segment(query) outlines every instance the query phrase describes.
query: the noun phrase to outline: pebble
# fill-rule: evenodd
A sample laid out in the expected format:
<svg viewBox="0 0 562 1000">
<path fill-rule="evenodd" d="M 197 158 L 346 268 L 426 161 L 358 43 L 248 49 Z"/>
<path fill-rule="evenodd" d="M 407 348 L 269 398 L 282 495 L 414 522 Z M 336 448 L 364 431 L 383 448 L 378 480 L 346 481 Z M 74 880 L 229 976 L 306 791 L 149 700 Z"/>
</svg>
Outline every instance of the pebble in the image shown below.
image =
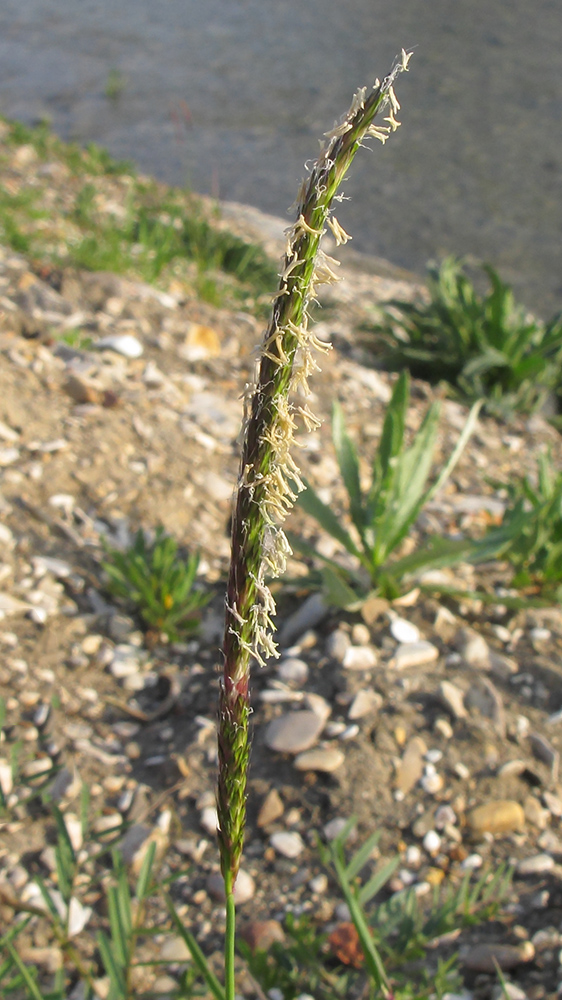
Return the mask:
<svg viewBox="0 0 562 1000">
<path fill-rule="evenodd" d="M 442 717 L 436 719 L 433 727 L 435 732 L 440 734 L 443 738 L 448 740 L 453 738 L 454 733 L 453 728 L 448 720 Z"/>
<path fill-rule="evenodd" d="M 489 666 L 489 659 L 490 649 L 484 637 L 470 629 L 461 628 L 455 637 L 455 646 L 467 663 L 473 666 Z"/>
<path fill-rule="evenodd" d="M 103 815 L 95 820 L 92 826 L 93 831 L 104 841 L 113 839 L 117 835 L 123 824 L 123 818 L 118 812 Z"/>
<path fill-rule="evenodd" d="M 426 745 L 422 739 L 416 736 L 408 742 L 398 769 L 395 784 L 396 789 L 405 795 L 409 793 L 420 779 L 424 772 L 424 757 L 427 751 Z"/>
<path fill-rule="evenodd" d="M 351 635 L 351 640 L 354 645 L 363 646 L 369 645 L 371 641 L 371 635 L 367 626 L 362 623 L 356 623 L 352 626 Z"/>
<path fill-rule="evenodd" d="M 382 708 L 383 702 L 382 696 L 376 691 L 371 688 L 360 689 L 356 694 L 348 710 L 347 717 L 351 720 L 359 719 L 371 714 L 377 712 Z"/>
<path fill-rule="evenodd" d="M 482 856 L 476 853 L 474 853 L 467 856 L 461 863 L 461 870 L 466 871 L 473 871 L 479 869 L 481 866 L 482 868 L 483 860 Z"/>
<path fill-rule="evenodd" d="M 347 632 L 341 629 L 337 629 L 330 634 L 327 640 L 325 648 L 327 656 L 339 663 L 343 663 L 346 654 L 351 645 L 351 639 Z"/>
<path fill-rule="evenodd" d="M 307 692 L 304 697 L 305 705 L 316 715 L 325 722 L 329 719 L 332 711 L 332 705 L 324 697 L 314 692 Z"/>
<path fill-rule="evenodd" d="M 524 809 L 526 820 L 540 830 L 545 830 L 549 824 L 550 816 L 549 810 L 543 807 L 538 799 L 534 796 L 527 796 L 524 803 Z"/>
<path fill-rule="evenodd" d="M 304 660 L 294 657 L 288 657 L 281 660 L 276 671 L 280 680 L 288 684 L 294 684 L 298 686 L 305 685 L 308 679 L 309 669 L 307 664 Z"/>
<path fill-rule="evenodd" d="M 476 972 L 495 973 L 497 966 L 506 971 L 533 960 L 536 950 L 529 940 L 518 945 L 485 943 L 480 943 L 468 949 L 461 957 L 462 963 L 466 969 Z"/>
<path fill-rule="evenodd" d="M 13 787 L 12 766 L 6 759 L 2 758 L 0 760 L 0 791 L 7 797 L 12 791 Z"/>
<path fill-rule="evenodd" d="M 514 800 L 498 800 L 483 804 L 471 810 L 467 815 L 467 823 L 472 833 L 477 836 L 486 832 L 494 834 L 499 834 L 523 830 L 525 826 L 525 816 L 522 806 Z"/>
<path fill-rule="evenodd" d="M 437 855 L 441 847 L 442 840 L 439 834 L 434 830 L 429 830 L 425 835 L 422 842 L 425 850 L 433 857 Z"/>
<path fill-rule="evenodd" d="M 269 920 L 259 920 L 251 921 L 241 928 L 240 935 L 253 953 L 258 950 L 268 952 L 273 944 L 277 942 L 282 944 L 285 940 L 285 934 L 282 925 L 276 920 L 271 919 Z"/>
<path fill-rule="evenodd" d="M 273 834 L 270 838 L 270 843 L 276 852 L 286 858 L 293 859 L 299 856 L 305 850 L 305 845 L 299 833 L 295 831 L 280 831 Z"/>
<path fill-rule="evenodd" d="M 516 872 L 519 876 L 527 876 L 545 873 L 553 870 L 555 866 L 554 860 L 550 855 L 542 853 L 521 860 L 517 863 Z"/>
<path fill-rule="evenodd" d="M 404 643 L 398 647 L 391 661 L 391 665 L 398 671 L 417 666 L 421 666 L 435 661 L 439 656 L 439 649 L 429 641 L 421 640 L 416 642 Z"/>
<path fill-rule="evenodd" d="M 123 859 L 127 865 L 131 864 L 142 847 L 151 835 L 151 828 L 145 824 L 137 823 L 133 823 L 127 830 L 120 844 L 120 849 Z"/>
<path fill-rule="evenodd" d="M 284 812 L 284 804 L 279 794 L 274 787 L 268 793 L 262 804 L 257 817 L 257 825 L 261 828 L 266 827 L 281 817 Z"/>
<path fill-rule="evenodd" d="M 539 733 L 533 732 L 529 734 L 529 739 L 533 752 L 537 759 L 541 760 L 550 768 L 553 781 L 557 781 L 559 770 L 560 753 Z"/>
<path fill-rule="evenodd" d="M 202 809 L 199 819 L 201 827 L 211 836 L 215 836 L 218 828 L 218 816 L 216 807 L 212 806 L 207 807 Z"/>
<path fill-rule="evenodd" d="M 426 793 L 434 795 L 441 791 L 444 785 L 444 780 L 442 776 L 437 773 L 431 773 L 429 774 L 424 774 L 420 781 L 421 786 Z"/>
<path fill-rule="evenodd" d="M 422 852 L 418 845 L 409 845 L 406 851 L 405 858 L 407 866 L 416 868 L 422 863 Z"/>
<path fill-rule="evenodd" d="M 324 600 L 321 594 L 317 592 L 312 594 L 295 612 L 286 619 L 279 635 L 279 641 L 282 646 L 286 647 L 291 645 L 301 636 L 321 623 L 331 612 L 330 606 Z"/>
<path fill-rule="evenodd" d="M 491 719 L 495 730 L 501 738 L 505 737 L 506 723 L 502 697 L 494 685 L 486 678 L 480 678 L 471 685 L 464 698 L 464 703 L 467 709 L 475 708 L 484 716 Z"/>
<path fill-rule="evenodd" d="M 420 640 L 419 628 L 405 619 L 399 618 L 395 618 L 390 625 L 390 631 L 393 637 L 397 642 L 405 644 L 416 643 Z"/>
<path fill-rule="evenodd" d="M 93 911 L 91 907 L 83 906 L 76 897 L 72 896 L 68 908 L 67 925 L 68 929 L 67 933 L 69 938 L 74 937 L 82 931 L 89 921 L 92 915 Z"/>
<path fill-rule="evenodd" d="M 264 739 L 268 748 L 277 752 L 297 754 L 312 747 L 317 740 L 324 727 L 325 720 L 314 712 L 309 710 L 293 711 L 272 720 L 267 727 Z"/>
<path fill-rule="evenodd" d="M 329 747 L 325 748 L 318 747 L 301 753 L 297 755 L 294 761 L 295 768 L 301 771 L 311 771 L 331 773 L 338 769 L 344 763 L 345 757 L 342 751 L 336 748 Z"/>
<path fill-rule="evenodd" d="M 111 335 L 98 340 L 92 345 L 97 349 L 102 350 L 106 349 L 111 350 L 129 359 L 135 359 L 139 357 L 143 354 L 143 346 L 137 338 L 130 334 L 123 334 L 121 335 Z"/>
<path fill-rule="evenodd" d="M 165 962 L 174 963 L 184 963 L 191 960 L 191 954 L 187 945 L 182 937 L 178 936 L 167 936 L 161 946 L 160 951 L 160 960 Z M 172 980 L 174 988 L 178 987 L 176 981 Z"/>
<path fill-rule="evenodd" d="M 234 900 L 236 904 L 242 904 L 251 900 L 255 896 L 256 887 L 255 882 L 251 875 L 243 869 L 239 869 L 234 889 Z M 215 899 L 221 901 L 225 900 L 224 882 L 220 872 L 214 872 L 209 875 L 206 886 L 209 894 Z"/>
<path fill-rule="evenodd" d="M 322 895 L 326 893 L 329 884 L 327 875 L 324 873 L 320 873 L 308 881 L 308 886 L 312 893 L 319 895 Z"/>
<path fill-rule="evenodd" d="M 453 808 L 447 802 L 437 808 L 435 812 L 435 826 L 438 830 L 442 829 L 448 825 L 454 825 L 457 821 L 457 817 Z"/>
<path fill-rule="evenodd" d="M 464 695 L 461 689 L 447 680 L 440 682 L 438 690 L 438 696 L 441 702 L 450 712 L 453 717 L 458 720 L 465 718 L 467 714 L 464 702 Z"/>
<path fill-rule="evenodd" d="M 124 678 L 138 673 L 139 669 L 139 652 L 137 648 L 130 645 L 122 644 L 116 646 L 114 652 L 109 668 L 112 675 L 117 678 Z"/>
<path fill-rule="evenodd" d="M 562 799 L 558 796 L 550 792 L 546 791 L 543 794 L 543 800 L 546 806 L 552 815 L 558 818 L 562 817 Z"/>
<path fill-rule="evenodd" d="M 372 669 L 376 666 L 378 661 L 376 652 L 374 648 L 370 646 L 356 646 L 350 645 L 345 653 L 342 664 L 346 670 L 361 671 Z"/>
</svg>

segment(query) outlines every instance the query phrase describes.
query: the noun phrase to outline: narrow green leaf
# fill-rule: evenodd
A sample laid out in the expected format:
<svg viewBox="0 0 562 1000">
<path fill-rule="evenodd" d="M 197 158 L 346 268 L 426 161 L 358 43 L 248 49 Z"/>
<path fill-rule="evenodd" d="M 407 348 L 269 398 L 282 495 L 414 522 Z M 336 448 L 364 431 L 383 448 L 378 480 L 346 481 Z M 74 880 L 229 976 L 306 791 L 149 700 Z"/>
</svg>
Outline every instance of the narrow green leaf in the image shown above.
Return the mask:
<svg viewBox="0 0 562 1000">
<path fill-rule="evenodd" d="M 346 878 L 351 882 L 360 872 L 365 865 L 371 858 L 373 850 L 379 841 L 381 835 L 380 831 L 375 831 L 356 852 L 348 863 L 345 870 Z"/>
<path fill-rule="evenodd" d="M 365 599 L 366 593 L 358 593 L 351 588 L 347 583 L 342 572 L 335 569 L 330 565 L 326 564 L 320 570 L 323 582 L 323 589 L 327 603 L 334 607 L 341 608 L 351 612 L 359 610 L 363 604 Z"/>
<path fill-rule="evenodd" d="M 183 925 L 176 911 L 172 900 L 170 896 L 166 893 L 165 901 L 173 923 L 189 950 L 196 966 L 211 992 L 216 1000 L 226 1000 L 226 996 L 225 991 L 213 972 L 210 968 L 204 955 L 194 937 Z"/>
<path fill-rule="evenodd" d="M 400 858 L 398 857 L 392 859 L 370 878 L 361 888 L 358 893 L 358 901 L 361 906 L 365 906 L 380 890 L 388 881 L 392 876 L 400 864 Z"/>
<path fill-rule="evenodd" d="M 8 944 L 7 948 L 14 964 L 18 969 L 24 981 L 32 1000 L 43 1000 L 42 994 L 38 986 L 36 981 L 20 958 L 12 944 Z"/>
<path fill-rule="evenodd" d="M 113 954 L 112 946 L 105 933 L 100 931 L 98 934 L 98 945 L 102 962 L 106 972 L 110 979 L 111 985 L 114 992 L 114 996 L 126 998 L 126 983 L 124 973 L 117 963 Z"/>
<path fill-rule="evenodd" d="M 324 530 L 334 538 L 351 554 L 360 559 L 360 553 L 352 539 L 342 526 L 339 519 L 327 505 L 322 502 L 310 484 L 306 482 L 306 490 L 300 493 L 297 504 L 302 509 L 311 516 L 315 518 Z"/>
<path fill-rule="evenodd" d="M 360 473 L 358 456 L 346 429 L 343 412 L 340 404 L 336 401 L 333 406 L 332 423 L 332 436 L 339 467 L 349 498 L 349 506 L 351 517 L 360 536 L 363 536 L 365 524 L 365 514 L 362 502 L 362 496 L 360 482 Z"/>
<path fill-rule="evenodd" d="M 144 857 L 137 881 L 135 893 L 136 898 L 139 902 L 143 901 L 149 892 L 156 849 L 156 843 L 151 841 Z"/>
<path fill-rule="evenodd" d="M 119 964 L 123 969 L 127 967 L 129 960 L 129 941 L 126 927 L 123 919 L 123 915 L 119 901 L 118 891 L 115 886 L 111 886 L 108 891 L 107 898 L 109 920 L 111 933 L 112 953 L 115 952 L 115 957 Z"/>
</svg>

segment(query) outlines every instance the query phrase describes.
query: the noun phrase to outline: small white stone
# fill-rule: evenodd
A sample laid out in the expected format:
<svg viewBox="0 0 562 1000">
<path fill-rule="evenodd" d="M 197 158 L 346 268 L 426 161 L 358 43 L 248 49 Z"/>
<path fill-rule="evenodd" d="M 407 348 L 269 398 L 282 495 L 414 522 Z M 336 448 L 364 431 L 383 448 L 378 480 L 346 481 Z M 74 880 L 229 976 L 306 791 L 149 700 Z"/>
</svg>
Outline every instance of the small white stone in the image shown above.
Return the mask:
<svg viewBox="0 0 562 1000">
<path fill-rule="evenodd" d="M 422 842 L 424 848 L 430 856 L 435 856 L 439 851 L 441 847 L 441 838 L 435 830 L 429 830 L 425 835 Z"/>
<path fill-rule="evenodd" d="M 420 848 L 416 845 L 410 845 L 406 851 L 405 858 L 406 862 L 409 867 L 417 867 L 421 864 L 422 858 L 422 854 Z"/>
<path fill-rule="evenodd" d="M 12 767 L 6 759 L 2 758 L 0 761 L 0 791 L 7 797 L 12 792 L 13 786 Z"/>
<path fill-rule="evenodd" d="M 483 862 L 482 857 L 478 854 L 474 853 L 467 856 L 461 863 L 461 869 L 465 871 L 470 870 L 474 870 L 478 869 L 482 866 Z"/>
<path fill-rule="evenodd" d="M 121 644 L 115 647 L 110 667 L 110 671 L 113 676 L 119 678 L 124 678 L 137 673 L 139 669 L 139 663 L 138 650 L 132 645 Z"/>
<path fill-rule="evenodd" d="M 318 895 L 323 895 L 326 891 L 328 887 L 328 879 L 325 873 L 320 873 L 315 876 L 309 881 L 308 885 L 311 891 L 312 892 Z"/>
<path fill-rule="evenodd" d="M 357 623 L 352 626 L 351 639 L 353 644 L 359 646 L 366 646 L 370 644 L 371 640 L 371 636 L 368 627 L 362 623 Z"/>
<path fill-rule="evenodd" d="M 420 638 L 419 628 L 405 619 L 400 618 L 396 618 L 391 622 L 390 629 L 393 638 L 400 643 L 417 643 Z"/>
<path fill-rule="evenodd" d="M 373 647 L 367 646 L 349 646 L 345 653 L 343 660 L 343 668 L 350 670 L 368 670 L 374 668 L 377 664 L 377 654 Z"/>
<path fill-rule="evenodd" d="M 78 934 L 82 931 L 89 921 L 93 911 L 91 907 L 84 907 L 75 897 L 71 897 L 68 909 L 68 937 L 70 938 Z"/>
<path fill-rule="evenodd" d="M 449 804 L 446 803 L 440 806 L 439 806 L 435 813 L 434 819 L 436 828 L 441 829 L 448 825 L 454 825 L 457 821 L 457 817 L 453 809 Z"/>
<path fill-rule="evenodd" d="M 454 733 L 453 729 L 451 725 L 448 720 L 442 717 L 436 719 L 434 726 L 434 731 L 440 734 L 445 739 L 450 739 L 453 737 Z"/>
<path fill-rule="evenodd" d="M 306 847 L 299 833 L 295 831 L 280 831 L 273 834 L 270 839 L 271 845 L 277 853 L 289 859 L 293 859 L 299 856 Z"/>
<path fill-rule="evenodd" d="M 218 824 L 218 816 L 216 808 L 210 806 L 203 809 L 200 814 L 200 823 L 202 827 L 208 834 L 212 836 L 216 835 Z"/>
<path fill-rule="evenodd" d="M 457 762 L 454 766 L 454 770 L 458 777 L 462 780 L 468 780 L 470 777 L 470 772 L 468 768 L 465 764 L 461 762 Z"/>
<path fill-rule="evenodd" d="M 338 769 L 343 763 L 345 759 L 344 755 L 341 750 L 331 747 L 318 747 L 303 752 L 295 756 L 294 765 L 297 770 L 323 772 L 330 773 Z"/>
<path fill-rule="evenodd" d="M 304 685 L 308 679 L 309 671 L 308 665 L 304 660 L 294 657 L 287 657 L 280 661 L 277 670 L 277 675 L 283 683 L 299 685 Z"/>
<path fill-rule="evenodd" d="M 135 359 L 139 357 L 143 354 L 143 346 L 137 338 L 130 334 L 124 334 L 120 335 L 113 335 L 102 338 L 93 345 L 96 348 L 101 350 L 106 349 L 112 350 L 121 355 L 130 359 Z"/>
<path fill-rule="evenodd" d="M 444 783 L 442 776 L 437 773 L 433 773 L 435 774 L 423 775 L 420 781 L 421 786 L 426 793 L 434 795 L 435 794 L 442 790 Z"/>
<path fill-rule="evenodd" d="M 67 812 L 64 817 L 65 824 L 69 839 L 75 852 L 78 852 L 82 846 L 83 842 L 83 837 L 82 824 L 79 818 L 75 815 Z"/>
<path fill-rule="evenodd" d="M 551 632 L 548 628 L 544 627 L 537 627 L 530 630 L 529 636 L 533 642 L 545 642 L 549 640 L 551 636 Z"/>
<path fill-rule="evenodd" d="M 379 710 L 382 706 L 383 702 L 382 696 L 376 691 L 371 688 L 358 690 L 348 710 L 348 718 L 351 720 L 360 719 Z"/>
<path fill-rule="evenodd" d="M 555 864 L 554 859 L 549 855 L 544 853 L 525 858 L 519 861 L 516 867 L 517 874 L 523 876 L 541 874 L 554 870 Z"/>
</svg>

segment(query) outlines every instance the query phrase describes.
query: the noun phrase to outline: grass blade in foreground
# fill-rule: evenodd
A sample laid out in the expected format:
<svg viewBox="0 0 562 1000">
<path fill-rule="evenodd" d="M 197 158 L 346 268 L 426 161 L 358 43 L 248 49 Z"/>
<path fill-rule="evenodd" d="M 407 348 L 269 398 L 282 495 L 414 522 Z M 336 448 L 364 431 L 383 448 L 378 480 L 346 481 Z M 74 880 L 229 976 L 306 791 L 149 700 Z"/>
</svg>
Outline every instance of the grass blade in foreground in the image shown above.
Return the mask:
<svg viewBox="0 0 562 1000">
<path fill-rule="evenodd" d="M 331 214 L 333 201 L 356 153 L 366 138 L 373 137 L 383 142 L 399 126 L 394 114 L 400 109 L 392 87 L 398 75 L 407 68 L 410 55 L 404 52 L 384 81 L 376 81 L 369 95 L 364 87 L 357 92 L 345 117 L 327 135 L 327 140 L 298 197 L 296 223 L 289 229 L 283 267 L 270 321 L 261 348 L 257 383 L 248 390 L 244 440 L 232 534 L 232 552 L 226 604 L 223 677 L 220 696 L 218 806 L 220 855 L 227 902 L 227 925 L 225 955 L 226 996 L 230 1000 L 234 995 L 234 910 L 233 893 L 243 846 L 249 741 L 248 736 L 250 658 L 262 663 L 277 652 L 271 637 L 275 605 L 265 582 L 266 572 L 276 575 L 283 571 L 289 547 L 280 525 L 295 500 L 295 491 L 305 488 L 290 452 L 297 418 L 310 430 L 319 425 L 306 406 L 289 403 L 288 394 L 297 387 L 307 392 L 307 378 L 318 368 L 312 350 L 328 351 L 329 345 L 320 342 L 308 328 L 308 306 L 314 299 L 315 285 L 336 280 L 335 263 L 320 250 L 320 241 L 327 223 L 339 245 L 350 238 Z M 375 126 L 372 121 L 380 110 L 387 110 L 386 126 Z"/>
</svg>

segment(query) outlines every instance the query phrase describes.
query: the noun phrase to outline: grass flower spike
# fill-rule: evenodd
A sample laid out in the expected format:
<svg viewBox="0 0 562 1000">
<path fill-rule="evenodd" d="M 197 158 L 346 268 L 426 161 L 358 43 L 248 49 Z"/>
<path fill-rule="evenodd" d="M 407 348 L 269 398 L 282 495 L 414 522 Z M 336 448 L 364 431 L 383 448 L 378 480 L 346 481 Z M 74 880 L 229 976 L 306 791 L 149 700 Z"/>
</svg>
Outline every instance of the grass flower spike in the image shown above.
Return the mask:
<svg viewBox="0 0 562 1000">
<path fill-rule="evenodd" d="M 247 389 L 243 449 L 233 522 L 231 563 L 227 593 L 224 647 L 224 671 L 220 693 L 218 806 L 221 864 L 227 899 L 227 924 L 232 917 L 232 896 L 243 846 L 247 770 L 248 762 L 249 679 L 251 658 L 262 664 L 277 651 L 272 638 L 275 603 L 265 581 L 266 575 L 282 574 L 290 549 L 281 525 L 304 484 L 290 452 L 299 418 L 308 430 L 318 426 L 318 421 L 307 408 L 290 400 L 295 390 L 306 395 L 310 375 L 318 368 L 316 354 L 331 349 L 309 330 L 308 308 L 319 284 L 337 280 L 337 262 L 326 255 L 319 245 L 327 223 L 339 244 L 350 238 L 331 214 L 333 202 L 357 150 L 370 135 L 384 142 L 397 125 L 394 115 L 400 108 L 392 87 L 398 75 L 408 67 L 410 54 L 405 51 L 381 83 L 378 79 L 369 95 L 364 87 L 355 94 L 348 113 L 327 135 L 321 153 L 299 193 L 295 223 L 289 228 L 278 290 L 274 298 L 271 319 L 261 346 L 256 383 Z M 390 109 L 389 125 L 372 125 L 378 112 Z"/>
</svg>

